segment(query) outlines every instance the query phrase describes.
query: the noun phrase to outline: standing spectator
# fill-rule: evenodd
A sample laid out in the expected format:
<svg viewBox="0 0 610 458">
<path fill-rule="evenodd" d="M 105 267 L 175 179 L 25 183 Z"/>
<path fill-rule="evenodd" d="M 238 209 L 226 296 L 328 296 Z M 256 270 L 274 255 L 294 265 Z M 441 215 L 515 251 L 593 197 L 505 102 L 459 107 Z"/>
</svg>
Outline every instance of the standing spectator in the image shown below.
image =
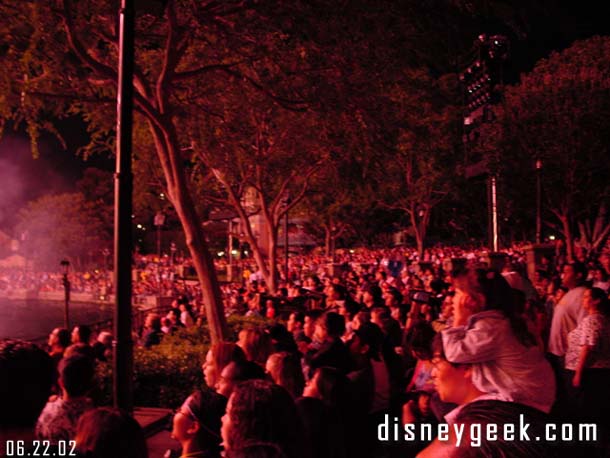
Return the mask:
<svg viewBox="0 0 610 458">
<path fill-rule="evenodd" d="M 94 343 L 93 348 L 94 354 L 97 359 L 101 361 L 109 361 L 112 356 L 112 347 L 113 337 L 111 333 L 107 331 L 103 331 L 98 334 L 97 341 Z"/>
<path fill-rule="evenodd" d="M 81 343 L 85 345 L 90 345 L 91 335 L 92 337 L 92 332 L 90 327 L 85 325 L 79 325 L 74 327 L 72 332 L 71 337 L 72 344 L 76 344 Z"/>
<path fill-rule="evenodd" d="M 264 368 L 268 357 L 271 352 L 271 341 L 269 335 L 259 328 L 248 328 L 240 331 L 237 345 L 241 347 L 245 354 L 248 360 L 254 362 Z"/>
<path fill-rule="evenodd" d="M 297 344 L 305 338 L 307 338 L 305 335 L 303 330 L 305 322 L 305 315 L 301 312 L 297 311 L 290 314 L 287 323 L 287 330 L 293 334 L 294 339 Z"/>
<path fill-rule="evenodd" d="M 104 408 L 97 408 L 88 411 L 82 415 L 77 425 L 75 440 L 77 452 L 84 456 L 99 458 L 148 458 L 148 452 L 143 431 L 137 421 L 127 413 L 118 409 Z"/>
<path fill-rule="evenodd" d="M 57 366 L 57 365 L 62 358 L 66 349 L 71 343 L 71 338 L 70 333 L 67 329 L 61 328 L 55 328 L 49 336 L 48 342 L 49 350 L 49 354 Z"/>
<path fill-rule="evenodd" d="M 227 399 L 211 390 L 200 391 L 191 394 L 173 416 L 171 437 L 181 443 L 181 456 L 190 457 L 220 458 L 220 439 L 221 417 L 224 415 Z"/>
<path fill-rule="evenodd" d="M 555 306 L 553 316 L 549 338 L 548 348 L 550 353 L 555 356 L 555 362 L 559 367 L 563 367 L 563 360 L 567 347 L 567 336 L 583 318 L 585 313 L 582 307 L 582 300 L 585 289 L 583 284 L 587 276 L 587 272 L 586 267 L 581 263 L 576 262 L 564 266 L 563 270 L 562 283 L 569 290 Z"/>
<path fill-rule="evenodd" d="M 278 446 L 287 458 L 305 458 L 303 434 L 303 427 L 299 417 L 293 400 L 285 389 L 268 381 L 260 380 L 251 380 L 236 386 L 228 402 L 225 414 L 222 418 L 221 434 L 223 439 L 223 444 L 228 453 L 235 453 L 241 449 L 253 443 L 260 442 L 272 443 Z"/>
<path fill-rule="evenodd" d="M 603 290 L 604 292 L 608 293 L 610 286 L 610 282 L 608 282 L 608 275 L 605 270 L 602 266 L 598 266 L 593 269 L 592 273 L 593 287 L 599 288 Z"/>
<path fill-rule="evenodd" d="M 265 372 L 259 365 L 251 361 L 244 360 L 231 362 L 221 371 L 220 376 L 216 385 L 216 391 L 227 398 L 229 398 L 236 386 L 240 383 L 248 380 L 261 379 L 265 379 Z"/>
<path fill-rule="evenodd" d="M 208 351 L 204 362 L 202 368 L 205 381 L 208 387 L 215 390 L 223 370 L 229 363 L 239 361 L 245 361 L 246 359 L 245 355 L 242 349 L 234 343 L 226 342 L 219 342 L 212 345 Z"/>
<path fill-rule="evenodd" d="M 334 367 L 345 375 L 350 371 L 352 364 L 349 351 L 341 339 L 341 337 L 345 330 L 345 325 L 344 318 L 336 312 L 327 312 L 317 320 L 315 328 L 314 340 L 318 340 L 321 344 L 320 348 L 311 350 L 305 357 L 306 362 L 310 369 L 310 375 L 318 368 L 323 367 Z"/>
<path fill-rule="evenodd" d="M 55 378 L 55 369 L 51 357 L 41 349 L 31 343 L 18 340 L 0 339 L 0 444 L 3 448 L 7 440 L 22 440 L 31 447 L 35 438 L 35 428 L 36 422 L 51 392 L 51 388 Z"/>
<path fill-rule="evenodd" d="M 586 267 L 581 263 L 575 262 L 564 266 L 562 279 L 563 286 L 569 290 L 558 301 L 554 308 L 549 334 L 548 347 L 549 359 L 555 372 L 557 384 L 557 402 L 555 406 L 556 413 L 561 416 L 567 415 L 568 401 L 563 378 L 565 363 L 564 358 L 568 344 L 568 335 L 586 315 L 582 307 L 582 301 L 585 290 L 583 285 L 587 275 Z"/>
<path fill-rule="evenodd" d="M 88 395 L 93 386 L 94 372 L 94 364 L 90 358 L 80 355 L 76 355 L 62 360 L 59 365 L 59 385 L 61 389 L 61 397 L 47 403 L 38 420 L 36 428 L 37 436 L 44 440 L 49 440 L 52 444 L 56 444 L 60 441 L 73 439 L 75 433 L 77 421 L 83 413 L 92 408 L 93 404 Z"/>
<path fill-rule="evenodd" d="M 296 354 L 287 352 L 278 352 L 269 356 L 266 365 L 266 370 L 276 384 L 286 389 L 295 400 L 302 395 L 305 384 L 300 362 L 300 358 Z"/>
<path fill-rule="evenodd" d="M 587 288 L 583 295 L 583 309 L 587 314 L 574 330 L 568 335 L 568 345 L 565 361 L 567 390 L 569 394 L 568 399 L 572 407 L 571 412 L 571 417 L 583 415 L 588 416 L 587 420 L 595 421 L 607 424 L 610 405 L 607 392 L 610 379 L 610 304 L 604 291 L 598 288 Z"/>
</svg>

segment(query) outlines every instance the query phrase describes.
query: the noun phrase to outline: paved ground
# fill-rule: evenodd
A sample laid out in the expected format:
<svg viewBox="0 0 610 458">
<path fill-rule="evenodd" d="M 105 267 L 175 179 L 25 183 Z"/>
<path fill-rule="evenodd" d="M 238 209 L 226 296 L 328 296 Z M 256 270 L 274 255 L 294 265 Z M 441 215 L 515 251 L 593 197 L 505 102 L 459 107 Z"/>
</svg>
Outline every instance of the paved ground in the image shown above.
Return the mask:
<svg viewBox="0 0 610 458">
<path fill-rule="evenodd" d="M 171 411 L 168 409 L 152 408 L 136 408 L 134 411 L 134 417 L 143 428 L 146 436 L 149 454 L 149 458 L 162 458 L 168 449 L 176 449 L 180 446 L 177 441 L 171 439 L 170 434 L 166 427 L 171 422 Z"/>
<path fill-rule="evenodd" d="M 171 448 L 174 449 L 178 449 L 179 445 L 177 441 L 171 439 L 169 431 L 161 431 L 147 438 L 147 443 L 149 455 L 149 458 L 162 458 L 167 450 Z"/>
</svg>

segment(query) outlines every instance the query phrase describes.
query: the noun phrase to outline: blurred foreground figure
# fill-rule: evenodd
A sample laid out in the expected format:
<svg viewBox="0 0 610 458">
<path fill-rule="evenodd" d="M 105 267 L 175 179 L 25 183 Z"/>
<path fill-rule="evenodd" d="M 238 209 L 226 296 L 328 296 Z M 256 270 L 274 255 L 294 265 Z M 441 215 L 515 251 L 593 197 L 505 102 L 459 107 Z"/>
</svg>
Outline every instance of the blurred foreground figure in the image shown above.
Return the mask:
<svg viewBox="0 0 610 458">
<path fill-rule="evenodd" d="M 51 357 L 44 351 L 31 343 L 19 340 L 4 339 L 0 341 L 0 453 L 5 453 L 7 440 L 21 440 L 30 445 L 35 438 L 35 428 L 36 422 L 48 399 L 55 377 L 54 363 Z"/>
<path fill-rule="evenodd" d="M 143 431 L 139 424 L 128 414 L 122 410 L 109 408 L 97 408 L 86 412 L 79 420 L 76 431 L 76 448 L 80 456 L 95 458 L 148 458 L 148 453 Z"/>
</svg>

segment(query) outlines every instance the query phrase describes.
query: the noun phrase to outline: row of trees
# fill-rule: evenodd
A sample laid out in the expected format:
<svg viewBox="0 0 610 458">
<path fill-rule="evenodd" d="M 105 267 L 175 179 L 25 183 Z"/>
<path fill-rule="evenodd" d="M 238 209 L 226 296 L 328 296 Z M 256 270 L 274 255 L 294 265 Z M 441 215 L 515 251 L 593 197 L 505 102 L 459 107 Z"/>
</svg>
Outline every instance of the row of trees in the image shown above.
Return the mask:
<svg viewBox="0 0 610 458">
<path fill-rule="evenodd" d="M 420 253 L 424 249 L 429 227 L 436 214 L 449 215 L 455 228 L 468 224 L 470 202 L 463 204 L 461 117 L 456 57 L 470 48 L 471 38 L 477 34 L 471 12 L 455 1 L 439 14 L 437 5 L 409 1 L 399 7 L 392 1 L 320 2 L 245 1 L 203 2 L 170 0 L 148 3 L 138 12 L 135 72 L 135 124 L 134 131 L 136 187 L 146 193 L 151 186 L 168 199 L 176 213 L 203 290 L 212 340 L 221 339 L 225 329 L 218 283 L 202 222 L 213 209 L 229 208 L 239 216 L 255 258 L 272 291 L 276 288 L 277 229 L 285 212 L 300 210 L 325 231 L 326 246 L 351 229 L 362 230 L 373 212 L 393 210 L 410 225 Z M 51 120 L 68 115 L 80 115 L 87 123 L 92 142 L 83 150 L 88 153 L 109 149 L 113 143 L 117 52 L 117 2 L 47 0 L 0 3 L 2 54 L 6 72 L 0 83 L 0 115 L 16 124 L 25 124 L 35 146 L 40 130 L 55 131 Z M 545 166 L 557 165 L 558 174 L 570 172 L 579 178 L 560 190 L 582 192 L 582 181 L 598 182 L 599 159 L 608 146 L 595 130 L 605 125 L 603 113 L 607 106 L 607 39 L 598 39 L 575 45 L 577 50 L 551 56 L 508 92 L 498 121 L 486 127 L 484 147 L 503 152 L 503 164 L 520 164 L 545 153 Z M 568 239 L 580 216 L 572 210 L 580 205 L 570 196 L 565 207 L 553 207 Z M 249 218 L 255 212 L 264 216 L 270 250 L 266 257 L 258 248 Z M 575 103 L 582 110 L 577 128 L 570 109 Z M 548 173 L 548 189 L 555 189 L 556 175 Z M 529 212 L 529 201 L 520 200 L 518 211 Z M 583 66 L 591 64 L 596 70 L 588 80 Z M 584 176 L 573 162 L 583 163 L 590 175 Z M 595 104 L 577 94 L 575 85 L 582 89 Z M 526 190 L 527 172 L 517 188 Z M 503 197 L 511 203 L 514 195 L 507 191 Z M 544 118 L 547 110 L 556 111 L 554 117 Z M 463 26 L 462 33 L 456 35 L 455 24 Z"/>
</svg>

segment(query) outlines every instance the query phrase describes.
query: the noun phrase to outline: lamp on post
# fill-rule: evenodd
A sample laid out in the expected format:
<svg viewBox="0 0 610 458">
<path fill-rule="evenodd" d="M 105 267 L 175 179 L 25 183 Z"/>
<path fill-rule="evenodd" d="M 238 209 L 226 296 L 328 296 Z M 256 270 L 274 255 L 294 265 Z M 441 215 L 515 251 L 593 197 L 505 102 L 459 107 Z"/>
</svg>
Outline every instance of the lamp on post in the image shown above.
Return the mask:
<svg viewBox="0 0 610 458">
<path fill-rule="evenodd" d="M 70 329 L 69 311 L 70 291 L 71 286 L 68 277 L 70 263 L 67 259 L 63 259 L 60 263 L 63 270 L 64 303 L 64 326 L 66 329 Z"/>
<path fill-rule="evenodd" d="M 160 212 L 157 212 L 154 218 L 154 225 L 157 229 L 157 253 L 159 261 L 160 263 L 161 257 L 161 227 L 164 225 L 166 217 L 164 213 L 162 211 L 158 211 Z"/>
<path fill-rule="evenodd" d="M 170 244 L 170 263 L 172 268 L 175 262 L 175 255 L 177 251 L 177 247 L 175 242 L 172 241 Z"/>
</svg>

